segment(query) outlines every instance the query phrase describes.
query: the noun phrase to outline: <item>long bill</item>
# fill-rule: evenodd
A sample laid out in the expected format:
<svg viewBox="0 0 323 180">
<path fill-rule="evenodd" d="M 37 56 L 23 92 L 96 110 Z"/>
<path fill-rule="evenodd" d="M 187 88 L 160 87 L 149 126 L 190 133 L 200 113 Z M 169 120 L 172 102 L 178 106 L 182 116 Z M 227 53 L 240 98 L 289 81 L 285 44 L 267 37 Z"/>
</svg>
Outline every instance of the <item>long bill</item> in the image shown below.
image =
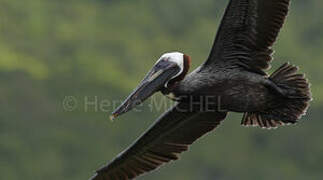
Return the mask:
<svg viewBox="0 0 323 180">
<path fill-rule="evenodd" d="M 112 120 L 121 115 L 131 110 L 136 106 L 139 105 L 156 92 L 161 90 L 166 83 L 175 76 L 176 76 L 180 69 L 175 63 L 166 61 L 162 61 L 157 63 L 141 82 L 137 87 L 126 99 L 112 114 L 110 117 L 111 121 Z"/>
</svg>

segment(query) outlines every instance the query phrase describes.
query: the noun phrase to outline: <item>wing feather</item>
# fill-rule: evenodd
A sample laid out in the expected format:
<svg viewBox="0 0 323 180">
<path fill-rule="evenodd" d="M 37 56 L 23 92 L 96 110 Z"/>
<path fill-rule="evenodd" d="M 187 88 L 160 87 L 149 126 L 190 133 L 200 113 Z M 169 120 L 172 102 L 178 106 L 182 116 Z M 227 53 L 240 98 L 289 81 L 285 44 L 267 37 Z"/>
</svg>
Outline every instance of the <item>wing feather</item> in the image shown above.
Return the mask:
<svg viewBox="0 0 323 180">
<path fill-rule="evenodd" d="M 226 113 L 222 112 L 203 112 L 189 111 L 189 104 L 180 103 L 162 115 L 151 128 L 150 128 L 132 145 L 125 151 L 119 155 L 112 161 L 97 171 L 96 175 L 91 180 L 115 180 L 132 179 L 142 174 L 153 170 L 165 163 L 178 159 L 181 152 L 188 150 L 188 146 L 192 144 L 196 140 L 203 135 L 212 130 L 225 118 Z"/>
<path fill-rule="evenodd" d="M 229 4 L 226 10 L 212 48 L 211 52 L 207 61 L 205 62 L 204 67 L 215 65 L 218 65 L 234 67 L 241 67 L 260 74 L 267 75 L 264 71 L 270 67 L 270 63 L 272 59 L 272 46 L 275 41 L 287 15 L 290 2 L 290 0 L 230 0 Z"/>
</svg>

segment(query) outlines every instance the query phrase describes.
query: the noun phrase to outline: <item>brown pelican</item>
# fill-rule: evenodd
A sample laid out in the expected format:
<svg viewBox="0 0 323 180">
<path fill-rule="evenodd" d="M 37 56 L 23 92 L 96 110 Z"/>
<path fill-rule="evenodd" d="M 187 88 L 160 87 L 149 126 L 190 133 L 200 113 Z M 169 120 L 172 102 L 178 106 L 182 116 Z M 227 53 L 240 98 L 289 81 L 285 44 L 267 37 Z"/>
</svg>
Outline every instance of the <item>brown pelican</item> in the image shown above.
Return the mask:
<svg viewBox="0 0 323 180">
<path fill-rule="evenodd" d="M 161 92 L 175 100 L 177 104 L 158 118 L 156 122 L 136 141 L 127 149 L 121 153 L 113 160 L 105 166 L 98 170 L 92 180 L 117 180 L 132 179 L 142 174 L 153 170 L 170 161 L 178 159 L 179 153 L 186 151 L 191 144 L 200 137 L 217 127 L 226 116 L 229 111 L 244 113 L 241 124 L 245 126 L 258 126 L 262 128 L 275 128 L 281 125 L 295 124 L 307 110 L 311 96 L 309 85 L 303 74 L 297 74 L 298 68 L 288 63 L 283 64 L 280 68 L 270 75 L 265 72 L 270 66 L 272 52 L 272 46 L 283 24 L 288 11 L 290 0 L 230 0 L 221 23 L 210 54 L 207 61 L 187 76 L 191 61 L 190 56 L 177 52 L 164 54 L 157 62 L 135 90 L 113 114 L 113 118 L 127 112 L 156 92 Z"/>
</svg>

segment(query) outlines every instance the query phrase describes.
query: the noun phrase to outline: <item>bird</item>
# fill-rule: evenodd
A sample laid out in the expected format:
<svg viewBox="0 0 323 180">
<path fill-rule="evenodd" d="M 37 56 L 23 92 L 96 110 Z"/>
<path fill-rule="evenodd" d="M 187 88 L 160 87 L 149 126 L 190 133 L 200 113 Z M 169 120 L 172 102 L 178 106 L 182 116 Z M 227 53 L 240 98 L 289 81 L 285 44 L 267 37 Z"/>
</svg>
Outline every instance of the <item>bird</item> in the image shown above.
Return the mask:
<svg viewBox="0 0 323 180">
<path fill-rule="evenodd" d="M 230 0 L 222 19 L 210 53 L 206 61 L 193 71 L 189 73 L 191 62 L 190 56 L 180 52 L 171 52 L 162 55 L 136 88 L 112 114 L 111 120 L 129 111 L 146 100 L 155 93 L 159 92 L 176 102 L 174 106 L 162 114 L 149 129 L 145 132 L 129 147 L 95 173 L 91 180 L 121 180 L 132 179 L 154 170 L 167 163 L 178 159 L 180 153 L 187 151 L 190 145 L 199 138 L 215 129 L 226 117 L 229 112 L 244 113 L 240 125 L 247 126 L 255 126 L 266 129 L 297 123 L 301 117 L 305 115 L 312 99 L 309 82 L 305 75 L 297 72 L 299 68 L 286 62 L 271 74 L 266 71 L 270 69 L 273 58 L 273 45 L 284 23 L 289 10 L 290 0 Z"/>
</svg>

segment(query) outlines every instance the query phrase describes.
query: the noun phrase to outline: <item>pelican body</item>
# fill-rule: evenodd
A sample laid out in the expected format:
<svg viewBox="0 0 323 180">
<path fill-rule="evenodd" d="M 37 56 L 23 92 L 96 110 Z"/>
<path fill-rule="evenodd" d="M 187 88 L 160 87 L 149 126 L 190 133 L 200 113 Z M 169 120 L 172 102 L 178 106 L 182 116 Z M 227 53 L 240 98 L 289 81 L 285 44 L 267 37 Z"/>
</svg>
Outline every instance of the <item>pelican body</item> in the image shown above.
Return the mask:
<svg viewBox="0 0 323 180">
<path fill-rule="evenodd" d="M 288 63 L 284 64 L 269 76 L 265 71 L 269 69 L 272 58 L 272 47 L 283 24 L 288 11 L 290 0 L 230 0 L 214 42 L 211 52 L 207 61 L 189 74 L 191 59 L 188 55 L 178 52 L 173 52 L 162 55 L 138 86 L 128 97 L 112 114 L 112 118 L 122 115 L 144 101 L 156 92 L 160 92 L 178 103 L 160 116 L 152 126 L 127 149 L 105 166 L 98 170 L 92 180 L 117 180 L 132 179 L 144 173 L 154 170 L 163 164 L 176 159 L 181 152 L 186 151 L 191 144 L 200 137 L 214 129 L 224 120 L 228 112 L 238 112 L 243 113 L 241 124 L 245 126 L 256 126 L 266 129 L 276 128 L 283 125 L 294 124 L 306 113 L 311 97 L 309 85 L 303 74 L 297 74 L 298 68 Z"/>
<path fill-rule="evenodd" d="M 182 81 L 176 84 L 171 88 L 164 91 L 171 93 L 175 100 L 180 101 L 192 101 L 192 99 L 197 103 L 196 101 L 203 101 L 203 97 L 209 97 L 208 99 L 212 101 L 216 109 L 220 108 L 220 109 L 229 111 L 240 112 L 258 111 L 268 108 L 270 102 L 274 101 L 277 94 L 272 93 L 268 87 L 273 84 L 268 78 L 252 73 L 247 72 L 242 73 L 234 70 L 216 69 L 198 70 L 190 74 Z"/>
</svg>

